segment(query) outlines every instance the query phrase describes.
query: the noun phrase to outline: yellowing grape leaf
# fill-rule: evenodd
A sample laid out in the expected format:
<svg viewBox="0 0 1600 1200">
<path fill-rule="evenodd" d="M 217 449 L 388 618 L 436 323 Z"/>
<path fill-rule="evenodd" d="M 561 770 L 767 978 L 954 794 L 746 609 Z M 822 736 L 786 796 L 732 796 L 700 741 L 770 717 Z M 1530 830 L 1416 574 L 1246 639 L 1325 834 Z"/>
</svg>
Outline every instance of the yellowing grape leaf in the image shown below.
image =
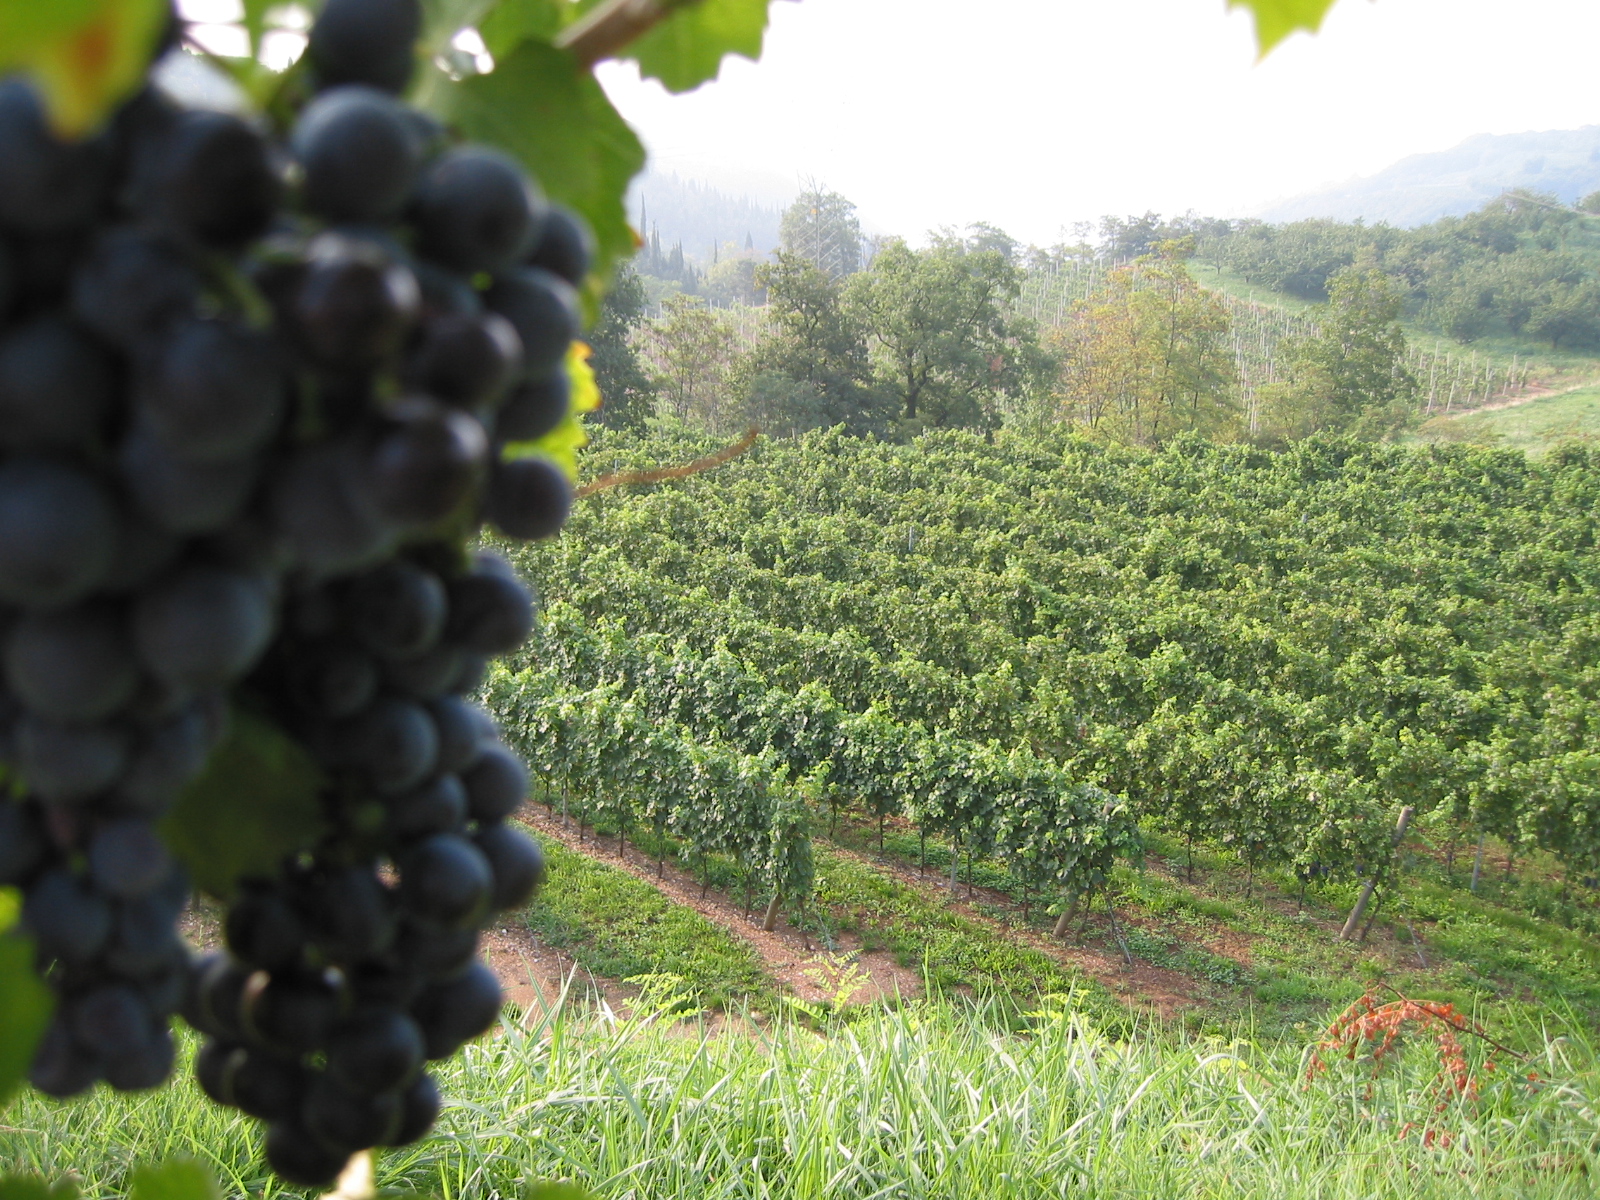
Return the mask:
<svg viewBox="0 0 1600 1200">
<path fill-rule="evenodd" d="M 319 794 L 325 780 L 303 747 L 269 721 L 236 708 L 225 740 L 213 753 L 203 773 L 187 787 L 161 825 L 162 837 L 188 870 L 197 887 L 224 900 L 232 895 L 240 877 L 274 874 L 283 859 L 313 845 L 322 830 L 323 817 Z"/>
<path fill-rule="evenodd" d="M 168 0 L 15 0 L 0 4 L 0 71 L 19 70 L 31 76 L 40 88 L 55 127 L 66 136 L 79 136 L 93 129 L 116 103 L 132 91 L 141 79 L 171 11 Z"/>
<path fill-rule="evenodd" d="M 768 20 L 768 0 L 699 0 L 677 9 L 624 51 L 622 57 L 637 60 L 642 76 L 658 79 L 670 92 L 686 92 L 718 76 L 723 58 L 732 53 L 754 60 L 760 56 Z"/>
<path fill-rule="evenodd" d="M 1286 37 L 1298 30 L 1315 33 L 1335 0 L 1228 0 L 1230 8 L 1247 8 L 1253 14 L 1260 53 L 1264 56 Z"/>
</svg>

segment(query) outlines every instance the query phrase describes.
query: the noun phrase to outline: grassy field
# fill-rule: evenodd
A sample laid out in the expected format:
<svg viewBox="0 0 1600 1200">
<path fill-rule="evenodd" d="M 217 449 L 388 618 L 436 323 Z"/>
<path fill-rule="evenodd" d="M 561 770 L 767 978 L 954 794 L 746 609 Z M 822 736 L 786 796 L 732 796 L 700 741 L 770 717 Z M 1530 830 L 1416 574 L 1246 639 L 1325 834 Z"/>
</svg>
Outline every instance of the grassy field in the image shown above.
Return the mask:
<svg viewBox="0 0 1600 1200">
<path fill-rule="evenodd" d="M 956 1001 L 924 1004 L 821 1030 L 774 1022 L 756 1034 L 709 1036 L 661 1014 L 603 1021 L 577 1003 L 545 1013 L 526 1026 L 510 1023 L 440 1071 L 447 1106 L 435 1137 L 382 1159 L 379 1186 L 454 1200 L 516 1198 L 538 1179 L 577 1181 L 607 1200 L 823 1200 L 878 1197 L 960 1200 L 1211 1197 L 1331 1200 L 1377 1197 L 1575 1198 L 1593 1196 L 1600 1088 L 1594 1047 L 1577 1027 L 1526 1025 L 1494 1032 L 1528 1049 L 1528 1060 L 1485 1072 L 1481 1043 L 1466 1047 L 1477 1096 L 1445 1094 L 1430 1040 L 1418 1037 L 1378 1069 L 1363 1055 L 1308 1079 L 1304 1042 L 1223 1037 L 1195 1041 L 1152 1027 L 1133 1039 L 1109 1039 L 1057 998 L 1023 1015 Z M 123 1196 L 130 1162 L 193 1155 L 219 1174 L 227 1196 L 281 1196 L 258 1164 L 254 1123 L 207 1103 L 189 1081 L 159 1094 L 125 1099 L 102 1092 L 76 1105 L 26 1098 L 9 1109 L 0 1136 L 0 1163 L 54 1177 L 73 1171 L 87 1200 Z"/>
<path fill-rule="evenodd" d="M 1416 439 L 1426 441 L 1487 443 L 1522 450 L 1531 455 L 1541 454 L 1566 441 L 1593 442 L 1600 439 L 1600 386 L 1589 386 L 1505 408 L 1434 419 L 1416 431 Z"/>
</svg>

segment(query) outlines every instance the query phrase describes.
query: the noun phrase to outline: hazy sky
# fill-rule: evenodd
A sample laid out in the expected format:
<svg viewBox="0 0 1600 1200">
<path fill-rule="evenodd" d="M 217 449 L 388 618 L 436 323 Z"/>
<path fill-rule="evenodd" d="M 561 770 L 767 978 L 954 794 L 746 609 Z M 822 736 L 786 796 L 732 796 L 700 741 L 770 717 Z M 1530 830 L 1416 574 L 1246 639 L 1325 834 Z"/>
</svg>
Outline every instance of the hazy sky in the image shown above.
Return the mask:
<svg viewBox="0 0 1600 1200">
<path fill-rule="evenodd" d="M 1319 36 L 1296 35 L 1258 65 L 1249 17 L 1211 0 L 798 0 L 775 4 L 763 61 L 727 60 L 720 79 L 686 96 L 671 96 L 624 65 L 601 68 L 607 90 L 650 147 L 656 167 L 730 189 L 780 198 L 811 177 L 853 199 L 871 229 L 916 237 L 928 228 L 987 219 L 1026 241 L 1052 243 L 1075 221 L 1147 210 L 1245 216 L 1275 199 L 1381 168 L 1407 154 L 1446 148 L 1473 134 L 1568 128 L 1600 122 L 1600 5 L 1591 0 L 1339 0 Z"/>
</svg>

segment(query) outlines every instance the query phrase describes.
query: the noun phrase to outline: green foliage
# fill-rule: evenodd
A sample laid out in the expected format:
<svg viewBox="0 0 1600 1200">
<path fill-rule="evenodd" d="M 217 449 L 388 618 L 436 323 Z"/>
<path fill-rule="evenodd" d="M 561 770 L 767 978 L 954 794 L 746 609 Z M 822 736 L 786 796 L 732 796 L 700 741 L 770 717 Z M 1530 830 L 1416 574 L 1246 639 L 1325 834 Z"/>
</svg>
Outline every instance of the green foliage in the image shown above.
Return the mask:
<svg viewBox="0 0 1600 1200">
<path fill-rule="evenodd" d="M 810 184 L 783 212 L 780 222 L 780 240 L 783 253 L 808 263 L 835 284 L 861 269 L 863 258 L 862 235 L 854 204 L 839 193 Z M 785 270 L 794 271 L 792 264 Z"/>
<path fill-rule="evenodd" d="M 0 1200 L 78 1200 L 79 1190 L 76 1184 L 70 1177 L 58 1180 L 52 1184 L 44 1176 L 33 1174 L 9 1174 L 0 1177 Z"/>
<path fill-rule="evenodd" d="M 219 1200 L 220 1192 L 214 1177 L 198 1160 L 187 1158 L 169 1160 L 158 1165 L 140 1165 L 133 1170 L 133 1182 L 130 1200 Z"/>
<path fill-rule="evenodd" d="M 267 721 L 251 713 L 235 709 L 225 741 L 213 752 L 204 772 L 187 787 L 161 825 L 161 833 L 176 856 L 184 863 L 197 887 L 220 899 L 231 897 L 239 880 L 254 875 L 272 875 L 281 860 L 313 845 L 322 828 L 323 813 L 318 794 L 326 781 L 301 745 Z"/>
<path fill-rule="evenodd" d="M 697 0 L 678 4 L 668 17 L 628 48 L 625 57 L 637 61 L 642 77 L 658 79 L 670 92 L 686 92 L 718 76 L 723 58 L 730 53 L 754 60 L 760 58 L 770 0 Z"/>
<path fill-rule="evenodd" d="M 582 969 L 610 979 L 669 974 L 679 978 L 700 1004 L 721 1006 L 747 1000 L 770 1006 L 771 987 L 758 956 L 747 944 L 690 909 L 666 899 L 660 891 L 625 872 L 575 852 L 550 838 L 544 840 L 551 880 L 519 918 L 547 945 L 567 953 Z"/>
<path fill-rule="evenodd" d="M 4 1108 L 24 1080 L 38 1043 L 48 1025 L 53 1005 L 51 993 L 33 972 L 33 942 L 14 927 L 17 917 L 17 893 L 12 889 L 0 889 L 0 1111 Z M 0 1183 L 0 1198 L 5 1196 L 4 1185 Z"/>
<path fill-rule="evenodd" d="M 630 265 L 623 265 L 619 270 L 601 306 L 599 319 L 586 336 L 592 351 L 590 363 L 602 398 L 602 406 L 595 415 L 597 423 L 613 429 L 638 429 L 653 412 L 655 389 L 643 368 L 633 342 L 633 334 L 644 319 L 645 294 L 642 281 Z"/>
</svg>

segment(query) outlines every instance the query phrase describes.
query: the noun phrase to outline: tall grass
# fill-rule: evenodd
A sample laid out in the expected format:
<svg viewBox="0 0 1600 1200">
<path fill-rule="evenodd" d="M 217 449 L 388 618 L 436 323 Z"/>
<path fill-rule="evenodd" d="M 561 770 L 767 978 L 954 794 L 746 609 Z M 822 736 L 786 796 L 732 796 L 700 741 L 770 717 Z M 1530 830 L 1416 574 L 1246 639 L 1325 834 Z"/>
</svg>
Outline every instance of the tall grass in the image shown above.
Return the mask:
<svg viewBox="0 0 1600 1200">
<path fill-rule="evenodd" d="M 823 1032 L 788 1023 L 760 1029 L 734 1023 L 717 1035 L 659 1015 L 620 1020 L 589 1007 L 562 1003 L 472 1048 L 443 1073 L 449 1105 L 435 1138 L 384 1160 L 380 1184 L 462 1199 L 516 1196 L 537 1179 L 575 1179 L 607 1198 L 800 1198 L 1225 1197 L 1322 1200 L 1362 1197 L 1589 1197 L 1600 1128 L 1600 1079 L 1593 1045 L 1579 1032 L 1525 1027 L 1508 1034 L 1533 1047 L 1532 1062 L 1486 1076 L 1480 1099 L 1438 1104 L 1430 1047 L 1419 1042 L 1375 1078 L 1363 1063 L 1344 1063 L 1307 1086 L 1303 1046 L 1290 1042 L 1192 1041 L 1154 1030 L 1127 1040 L 1105 1038 L 1063 1003 L 1012 1031 L 1017 1015 L 976 1004 L 937 1002 L 884 1012 Z M 89 1197 L 118 1195 L 129 1160 L 190 1152 L 218 1167 L 228 1194 L 275 1194 L 254 1160 L 248 1123 L 213 1109 L 187 1084 L 160 1096 L 59 1106 L 33 1098 L 12 1106 L 0 1137 L 0 1162 L 58 1172 L 77 1167 Z M 1449 1134 L 1424 1144 L 1427 1128 Z"/>
</svg>

